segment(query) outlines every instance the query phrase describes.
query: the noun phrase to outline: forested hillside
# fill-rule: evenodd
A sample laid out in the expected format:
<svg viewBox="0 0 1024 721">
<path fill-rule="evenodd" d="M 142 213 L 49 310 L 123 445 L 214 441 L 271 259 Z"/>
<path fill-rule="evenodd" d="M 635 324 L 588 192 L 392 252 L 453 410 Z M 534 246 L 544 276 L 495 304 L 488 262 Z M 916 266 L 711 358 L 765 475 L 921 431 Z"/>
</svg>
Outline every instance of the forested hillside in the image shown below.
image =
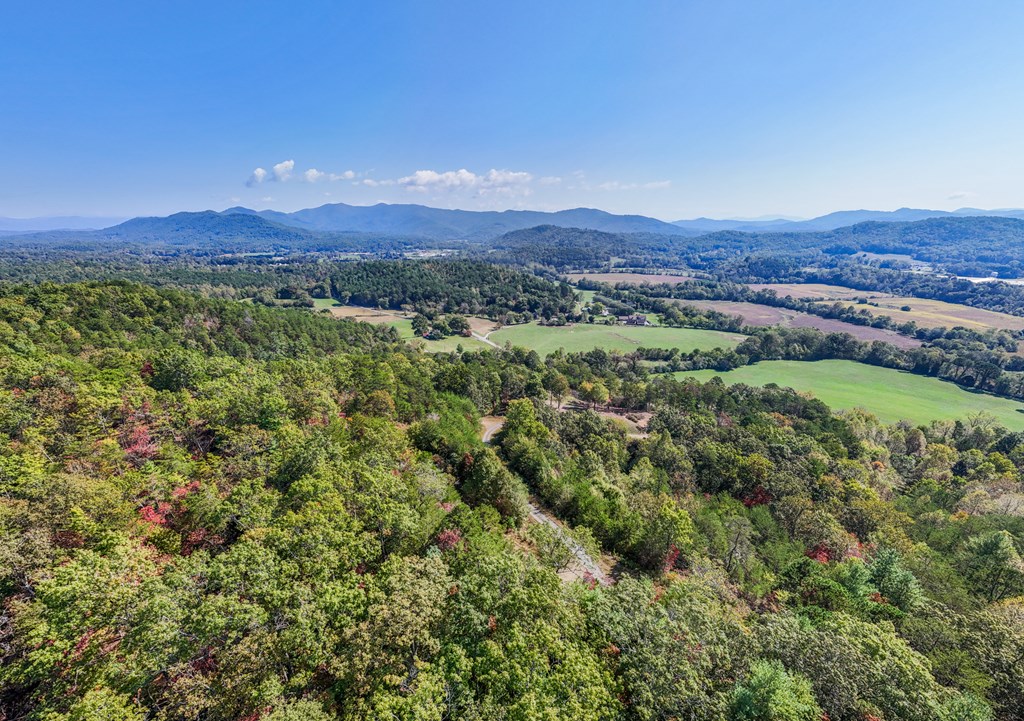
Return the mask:
<svg viewBox="0 0 1024 721">
<path fill-rule="evenodd" d="M 574 291 L 566 284 L 549 281 L 527 272 L 480 262 L 439 260 L 393 262 L 381 261 L 339 264 L 330 274 L 331 295 L 343 302 L 356 305 L 399 309 L 405 307 L 424 314 L 447 313 L 468 313 L 506 319 L 510 322 L 535 318 L 548 318 L 561 314 L 573 313 L 576 301 Z"/>
<path fill-rule="evenodd" d="M 392 332 L 296 310 L 268 308 L 124 282 L 2 287 L 0 312 L 0 718 L 61 720 L 590 719 L 1013 721 L 1024 718 L 1024 604 L 1022 439 L 980 417 L 923 426 L 884 426 L 862 413 L 836 417 L 823 404 L 782 389 L 683 383 L 650 372 L 637 354 L 582 353 L 547 357 L 520 350 L 426 355 L 397 344 Z M 527 494 L 566 522 L 580 545 L 618 560 L 610 586 L 558 576 L 567 559 L 557 537 L 528 522 Z M 647 419 L 640 435 L 595 411 L 622 407 Z M 480 441 L 479 417 L 496 412 L 506 419 L 492 446 Z"/>
<path fill-rule="evenodd" d="M 1018 278 L 1024 267 L 1021 240 L 1024 236 L 1024 220 L 1016 218 L 982 217 L 946 217 L 907 222 L 866 222 L 827 231 L 805 232 L 748 232 L 725 230 L 688 238 L 642 233 L 610 233 L 584 229 L 541 226 L 508 233 L 491 241 L 493 260 L 524 265 L 539 264 L 561 272 L 615 267 L 636 268 L 690 268 L 717 274 L 736 280 L 776 280 L 797 277 L 806 266 L 831 267 L 851 260 L 853 255 L 866 252 L 882 256 L 875 265 L 905 266 L 908 258 L 930 263 L 950 273 L 986 276 L 993 272 L 1004 278 Z"/>
</svg>

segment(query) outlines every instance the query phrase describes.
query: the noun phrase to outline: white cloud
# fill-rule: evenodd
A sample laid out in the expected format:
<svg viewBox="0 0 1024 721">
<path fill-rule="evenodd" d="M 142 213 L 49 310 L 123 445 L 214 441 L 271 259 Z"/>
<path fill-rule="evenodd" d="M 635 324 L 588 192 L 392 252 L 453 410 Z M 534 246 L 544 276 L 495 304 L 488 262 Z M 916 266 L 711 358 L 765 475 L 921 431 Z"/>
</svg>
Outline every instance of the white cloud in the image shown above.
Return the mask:
<svg viewBox="0 0 1024 721">
<path fill-rule="evenodd" d="M 351 170 L 335 173 L 313 167 L 296 172 L 295 161 L 290 159 L 272 165 L 269 170 L 259 166 L 252 173 L 245 185 L 253 187 L 270 182 L 288 182 L 296 180 L 311 184 L 345 181 L 356 187 L 379 188 L 394 186 L 403 188 L 408 192 L 428 195 L 438 201 L 444 194 L 463 199 L 476 198 L 488 203 L 502 203 L 510 207 L 518 207 L 528 198 L 533 198 L 535 190 L 542 191 L 556 186 L 571 190 L 617 192 L 666 189 L 671 187 L 671 181 L 625 182 L 613 180 L 598 184 L 588 180 L 584 170 L 577 170 L 561 175 L 535 176 L 529 172 L 494 168 L 478 174 L 465 168 L 443 171 L 422 168 L 402 177 L 380 179 L 371 177 L 373 170 L 358 172 Z M 956 193 L 949 198 L 967 198 L 969 193 Z"/>
<path fill-rule="evenodd" d="M 531 191 L 529 186 L 534 177 L 528 172 L 492 169 L 481 175 L 463 169 L 441 172 L 430 170 L 419 170 L 407 176 L 398 179 L 396 183 L 410 191 L 423 193 L 430 192 L 446 192 L 475 191 L 480 195 L 528 195 Z"/>
<path fill-rule="evenodd" d="M 478 176 L 464 168 L 456 171 L 439 172 L 432 170 L 418 170 L 410 175 L 398 179 L 398 184 L 410 190 L 421 192 L 425 192 L 429 190 L 455 190 L 474 186 L 478 181 Z"/>
<path fill-rule="evenodd" d="M 269 181 L 278 182 L 286 182 L 291 178 L 295 163 L 294 160 L 286 160 L 272 166 L 272 170 L 268 172 L 264 167 L 257 167 L 250 175 L 246 183 L 246 187 L 253 187 Z"/>
<path fill-rule="evenodd" d="M 257 167 L 251 174 L 246 183 L 249 188 L 262 183 L 266 178 L 268 174 L 266 170 L 261 167 Z"/>
<path fill-rule="evenodd" d="M 616 191 L 642 189 L 663 189 L 671 186 L 671 181 L 667 180 L 655 181 L 643 183 L 622 183 L 618 181 L 610 181 L 602 183 L 596 186 L 599 190 L 610 191 Z"/>
<path fill-rule="evenodd" d="M 290 179 L 295 164 L 294 160 L 288 160 L 275 164 L 272 169 L 273 180 L 281 182 L 285 182 Z"/>
<path fill-rule="evenodd" d="M 947 196 L 947 200 L 964 200 L 975 196 L 976 193 L 969 191 L 956 191 Z"/>
<path fill-rule="evenodd" d="M 521 171 L 497 170 L 492 169 L 481 178 L 481 193 L 516 194 L 530 194 L 529 185 L 534 178 L 531 174 Z"/>
<path fill-rule="evenodd" d="M 310 168 L 304 172 L 303 176 L 307 182 L 313 183 L 321 181 L 333 181 L 350 180 L 356 178 L 356 172 L 349 170 L 337 174 L 324 172 L 314 168 Z"/>
</svg>

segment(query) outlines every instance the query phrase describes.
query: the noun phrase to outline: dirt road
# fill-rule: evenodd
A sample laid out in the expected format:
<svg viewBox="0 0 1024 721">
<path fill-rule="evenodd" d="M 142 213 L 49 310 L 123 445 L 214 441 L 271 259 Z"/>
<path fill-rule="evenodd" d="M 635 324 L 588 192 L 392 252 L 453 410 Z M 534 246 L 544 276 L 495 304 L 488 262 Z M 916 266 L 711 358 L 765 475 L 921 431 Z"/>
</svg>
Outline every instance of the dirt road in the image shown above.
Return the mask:
<svg viewBox="0 0 1024 721">
<path fill-rule="evenodd" d="M 529 516 L 532 521 L 549 526 L 566 547 L 572 552 L 575 561 L 566 571 L 567 575 L 573 578 L 584 580 L 589 576 L 602 585 L 609 585 L 613 582 L 603 571 L 597 562 L 587 553 L 585 549 L 569 536 L 555 519 L 542 510 L 536 503 L 528 500 Z M 504 418 L 499 416 L 483 416 L 481 420 L 482 431 L 481 438 L 484 443 L 490 443 L 493 435 L 503 427 Z"/>
</svg>

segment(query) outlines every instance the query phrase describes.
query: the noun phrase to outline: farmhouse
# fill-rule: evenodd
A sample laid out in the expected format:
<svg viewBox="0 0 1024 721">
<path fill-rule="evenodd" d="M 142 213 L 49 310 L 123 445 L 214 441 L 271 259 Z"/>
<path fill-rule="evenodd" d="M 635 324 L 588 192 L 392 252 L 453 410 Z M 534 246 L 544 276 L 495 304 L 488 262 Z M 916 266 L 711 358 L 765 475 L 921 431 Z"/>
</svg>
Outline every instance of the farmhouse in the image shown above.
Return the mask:
<svg viewBox="0 0 1024 721">
<path fill-rule="evenodd" d="M 618 321 L 623 324 L 634 326 L 646 326 L 650 325 L 646 315 L 642 314 L 631 314 L 633 315 L 622 316 L 618 316 Z"/>
</svg>

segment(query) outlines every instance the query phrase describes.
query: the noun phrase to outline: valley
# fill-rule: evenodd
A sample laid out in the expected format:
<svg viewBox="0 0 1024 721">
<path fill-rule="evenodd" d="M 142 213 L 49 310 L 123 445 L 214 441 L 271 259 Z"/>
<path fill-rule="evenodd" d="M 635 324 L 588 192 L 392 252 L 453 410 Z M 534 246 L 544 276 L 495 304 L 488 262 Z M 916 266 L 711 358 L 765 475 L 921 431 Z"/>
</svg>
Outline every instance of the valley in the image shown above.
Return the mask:
<svg viewBox="0 0 1024 721">
<path fill-rule="evenodd" d="M 1024 51 L 1024 2 L 421 2 L 55 2 L 5 2 L 0 63 L 0 549 L 0 721 L 1024 721 Z"/>
<path fill-rule="evenodd" d="M 894 719 L 994 721 L 951 715 L 965 703 L 1007 710 L 1019 687 L 984 650 L 992 633 L 1018 634 L 1015 614 L 1024 582 L 1012 555 L 1024 536 L 1024 362 L 1024 289 L 895 267 L 897 253 L 826 254 L 820 244 L 859 235 L 840 229 L 799 233 L 658 234 L 643 220 L 577 213 L 608 230 L 551 226 L 480 230 L 489 219 L 400 210 L 430 221 L 407 236 L 378 230 L 361 210 L 359 230 L 329 229 L 330 208 L 294 215 L 232 213 L 130 221 L 118 230 L 15 236 L 0 253 L 0 505 L 10 522 L 0 528 L 0 587 L 16 620 L 0 677 L 0 703 L 12 708 L 92 708 L 97 695 L 131 710 L 135 697 L 232 711 L 216 719 L 259 718 L 270 706 L 320 721 L 356 721 L 420 697 L 431 721 L 472 708 L 476 719 L 541 692 L 548 711 L 576 702 L 580 713 L 544 718 L 630 720 L 642 702 L 649 717 L 682 718 L 694 702 L 727 720 L 743 674 L 781 653 L 822 701 L 813 716 L 861 721 L 864 707 Z M 993 681 L 980 698 L 941 672 L 950 649 L 934 643 L 928 622 L 972 653 L 956 662 Z M 854 701 L 832 697 L 832 663 L 803 649 L 824 642 L 841 654 Z M 689 686 L 664 688 L 634 664 L 670 663 Z M 875 659 L 854 652 L 867 642 L 884 664 L 915 664 L 911 677 L 876 678 Z M 225 695 L 221 688 L 253 688 L 247 674 L 263 674 L 267 701 Z M 867 234 L 934 240 L 934 230 L 900 227 Z M 494 670 L 544 679 L 510 692 Z M 537 691 L 570 667 L 572 693 Z M 432 673 L 464 701 L 431 691 Z"/>
</svg>

